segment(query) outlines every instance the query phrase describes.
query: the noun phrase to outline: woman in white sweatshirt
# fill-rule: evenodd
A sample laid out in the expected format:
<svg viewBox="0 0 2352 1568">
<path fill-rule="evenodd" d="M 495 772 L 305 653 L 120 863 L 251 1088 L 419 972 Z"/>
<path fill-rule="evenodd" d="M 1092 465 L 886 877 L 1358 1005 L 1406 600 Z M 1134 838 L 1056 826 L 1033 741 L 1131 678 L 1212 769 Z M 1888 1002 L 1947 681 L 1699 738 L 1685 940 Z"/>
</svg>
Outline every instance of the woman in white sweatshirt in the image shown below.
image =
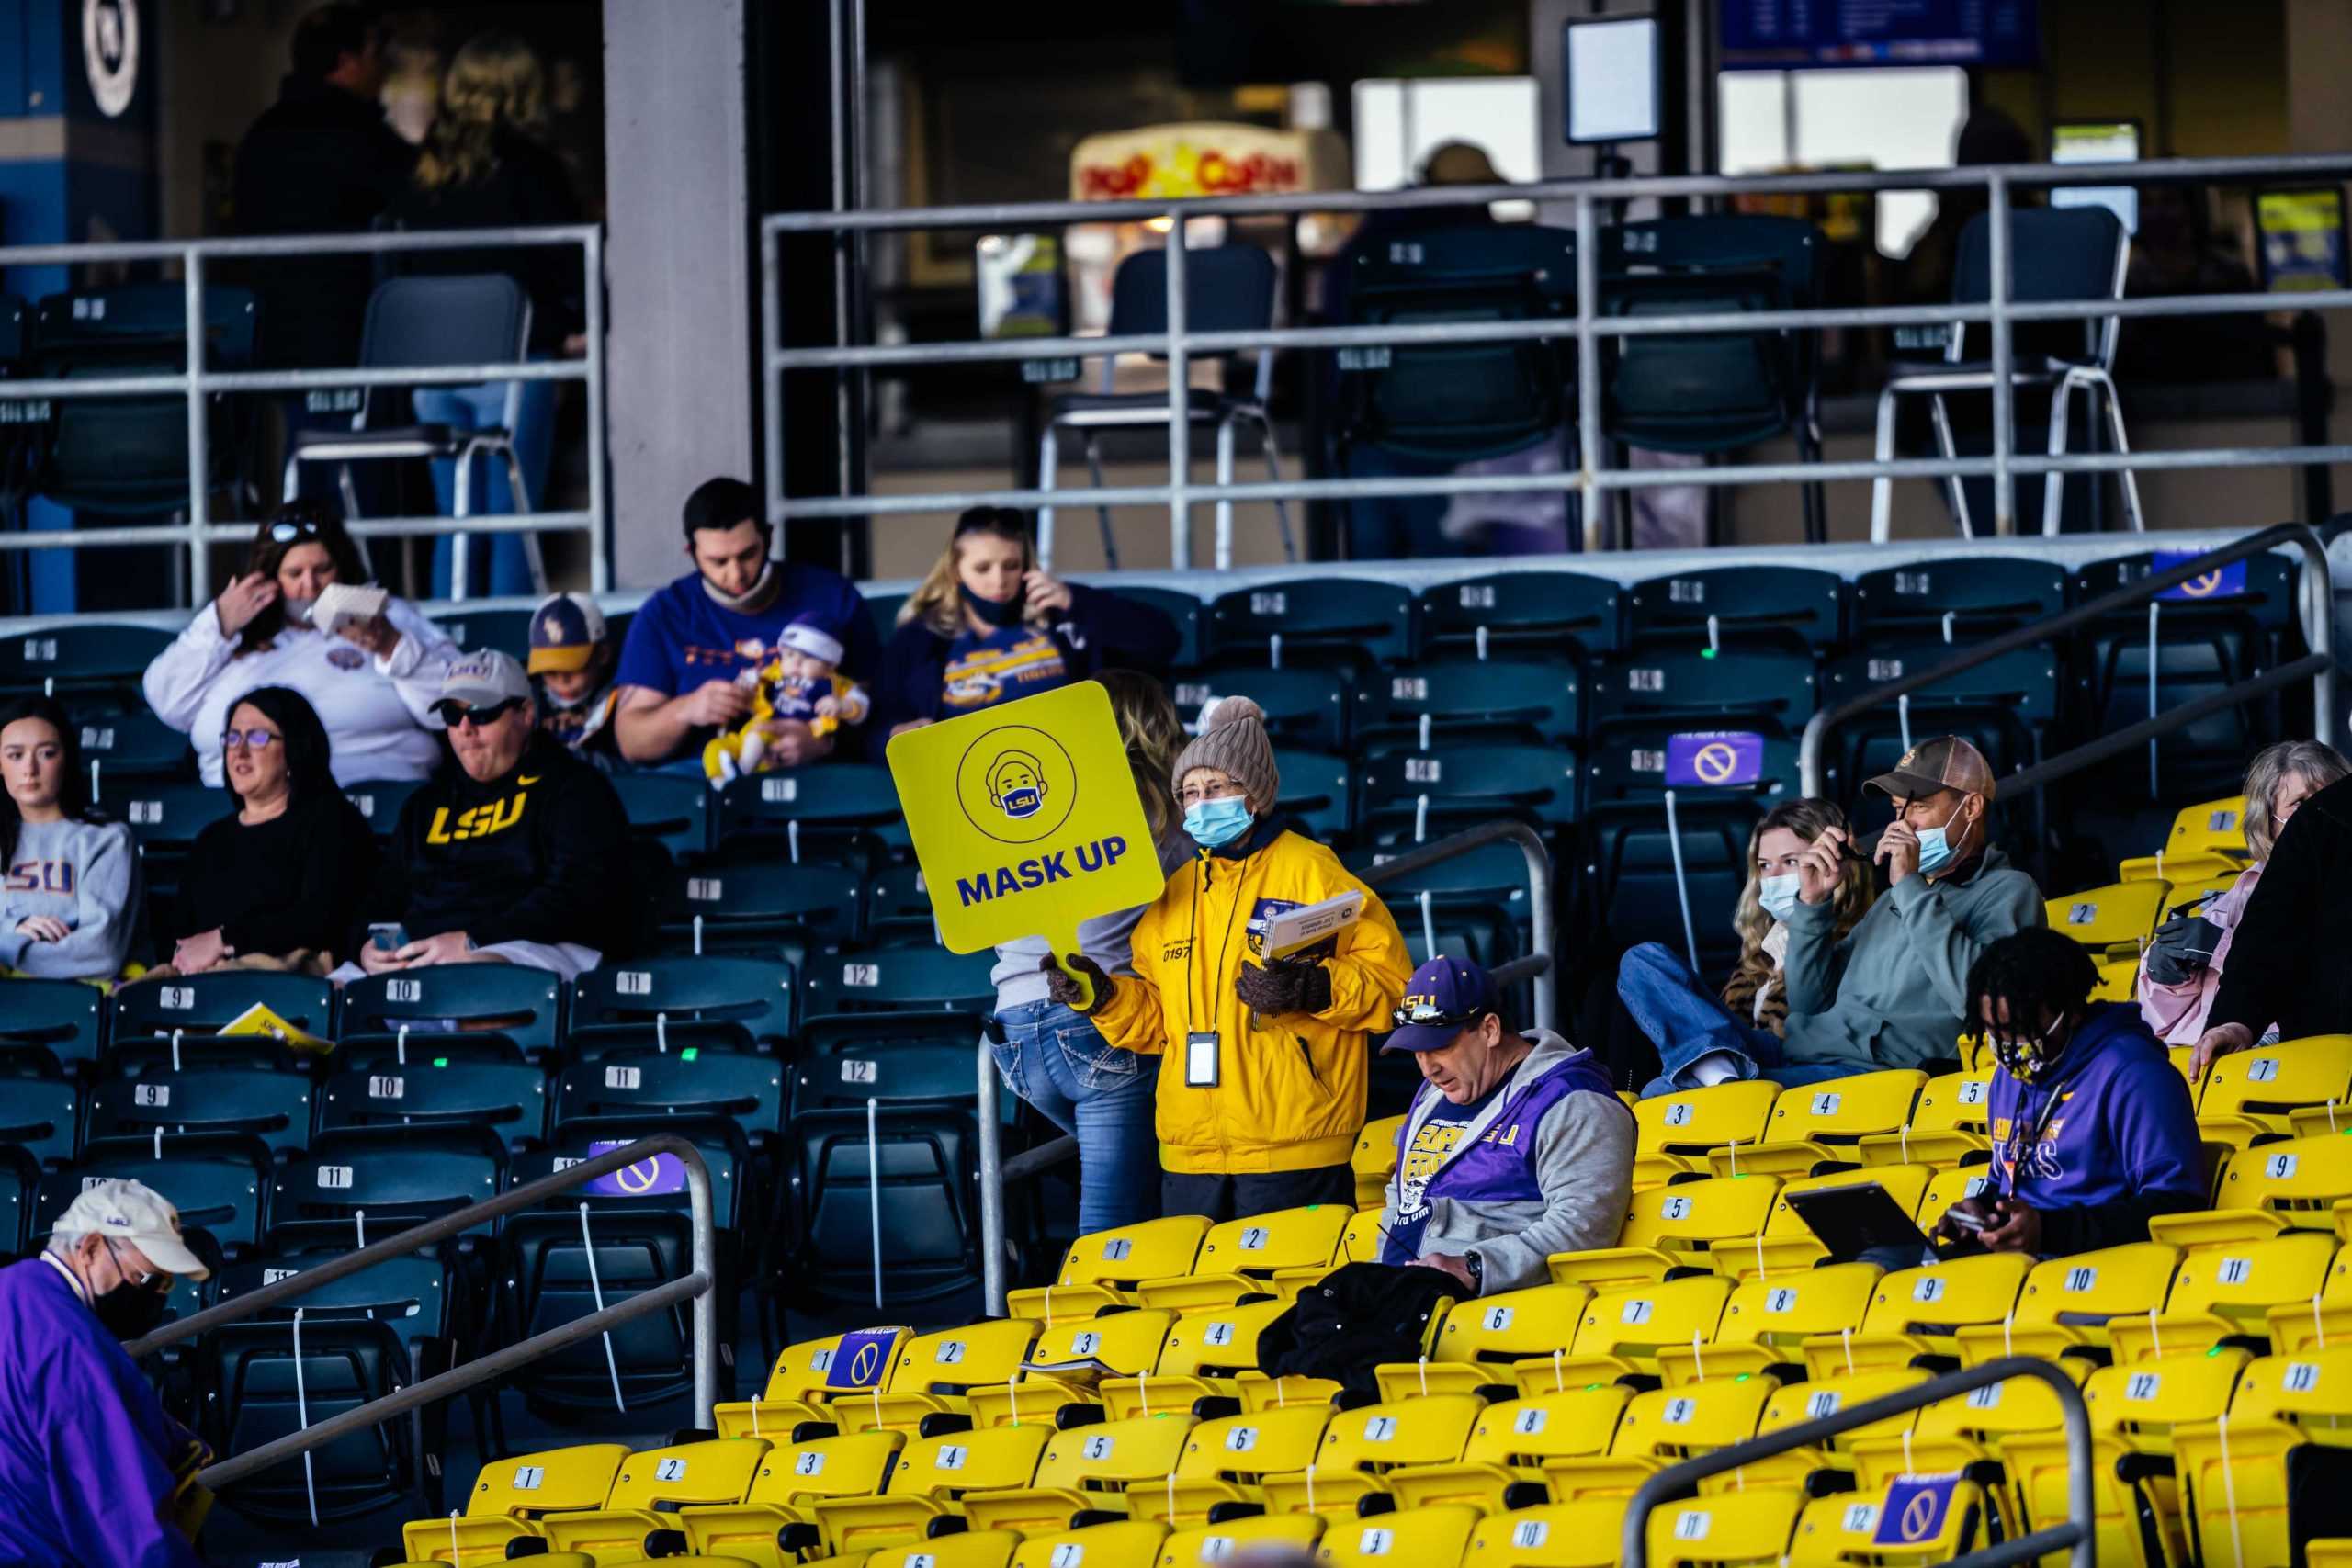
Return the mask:
<svg viewBox="0 0 2352 1568">
<path fill-rule="evenodd" d="M 221 737 L 232 705 L 247 692 L 270 685 L 293 688 L 309 702 L 329 732 L 337 783 L 424 779 L 441 761 L 438 722 L 430 716 L 445 670 L 458 651 L 411 603 L 391 597 L 376 621 L 331 637 L 310 626 L 310 609 L 327 585 L 368 581 L 358 552 L 333 510 L 315 502 L 295 501 L 258 531 L 246 573 L 235 579 L 147 669 L 142 685 L 157 716 L 191 736 L 204 783 L 219 787 L 222 781 Z"/>
<path fill-rule="evenodd" d="M 0 805 L 0 967 L 35 977 L 107 981 L 119 976 L 131 953 L 142 910 L 141 877 L 136 847 L 126 825 L 104 822 L 88 809 L 76 728 L 52 699 L 28 695 L 0 705 L 0 783 L 5 783 L 5 805 Z"/>
</svg>

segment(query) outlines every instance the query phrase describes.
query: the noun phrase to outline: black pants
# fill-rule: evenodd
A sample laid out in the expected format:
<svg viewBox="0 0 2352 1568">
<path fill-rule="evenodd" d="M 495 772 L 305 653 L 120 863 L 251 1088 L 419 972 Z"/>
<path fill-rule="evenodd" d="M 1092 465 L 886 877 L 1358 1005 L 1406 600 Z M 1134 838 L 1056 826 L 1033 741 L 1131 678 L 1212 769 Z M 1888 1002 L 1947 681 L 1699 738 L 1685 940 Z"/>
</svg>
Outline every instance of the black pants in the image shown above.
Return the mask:
<svg viewBox="0 0 2352 1568">
<path fill-rule="evenodd" d="M 1227 1174 L 1164 1172 L 1161 1180 L 1162 1213 L 1167 1215 L 1199 1214 L 1218 1222 L 1284 1209 L 1321 1203 L 1335 1203 L 1353 1209 L 1354 1179 L 1351 1166 L 1343 1165 L 1271 1173 Z"/>
</svg>

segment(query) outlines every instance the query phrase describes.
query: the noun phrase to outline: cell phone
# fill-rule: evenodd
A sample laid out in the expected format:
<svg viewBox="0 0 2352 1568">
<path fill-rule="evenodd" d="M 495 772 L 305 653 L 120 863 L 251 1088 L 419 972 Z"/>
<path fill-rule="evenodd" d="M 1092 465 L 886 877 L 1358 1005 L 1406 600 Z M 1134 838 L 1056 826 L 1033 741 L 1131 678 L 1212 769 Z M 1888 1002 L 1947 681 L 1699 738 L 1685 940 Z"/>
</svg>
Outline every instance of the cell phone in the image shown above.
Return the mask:
<svg viewBox="0 0 2352 1568">
<path fill-rule="evenodd" d="M 407 945 L 410 940 L 403 925 L 397 923 L 378 923 L 369 925 L 370 941 L 381 952 L 393 953 Z"/>
<path fill-rule="evenodd" d="M 1973 1213 L 1956 1207 L 1946 1211 L 1944 1217 L 1955 1226 L 1972 1233 L 1980 1233 L 1988 1227 L 1989 1222 Z"/>
</svg>

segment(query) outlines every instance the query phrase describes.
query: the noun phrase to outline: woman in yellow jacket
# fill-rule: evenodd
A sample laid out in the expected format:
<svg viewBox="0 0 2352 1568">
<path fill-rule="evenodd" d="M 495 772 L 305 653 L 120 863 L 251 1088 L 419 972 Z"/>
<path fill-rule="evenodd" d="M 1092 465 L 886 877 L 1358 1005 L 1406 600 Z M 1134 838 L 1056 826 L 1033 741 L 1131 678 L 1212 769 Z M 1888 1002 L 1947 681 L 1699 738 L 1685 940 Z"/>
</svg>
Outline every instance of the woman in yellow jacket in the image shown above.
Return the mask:
<svg viewBox="0 0 2352 1568">
<path fill-rule="evenodd" d="M 1260 708 L 1238 696 L 1216 704 L 1205 730 L 1177 756 L 1170 782 L 1200 854 L 1176 872 L 1133 931 L 1134 976 L 1113 979 L 1080 954 L 1067 961 L 1092 985 L 1091 1021 L 1110 1044 L 1163 1057 L 1156 1105 L 1165 1213 L 1202 1213 L 1216 1220 L 1318 1202 L 1352 1203 L 1351 1150 L 1365 1118 L 1369 1032 L 1388 1028 L 1412 967 L 1393 916 L 1329 849 L 1289 830 L 1273 813 L 1279 778 Z M 1328 942 L 1294 957 L 1263 963 L 1263 937 L 1270 918 L 1351 890 L 1364 893 L 1361 917 Z M 1055 998 L 1077 1008 L 1080 987 L 1047 960 Z"/>
</svg>

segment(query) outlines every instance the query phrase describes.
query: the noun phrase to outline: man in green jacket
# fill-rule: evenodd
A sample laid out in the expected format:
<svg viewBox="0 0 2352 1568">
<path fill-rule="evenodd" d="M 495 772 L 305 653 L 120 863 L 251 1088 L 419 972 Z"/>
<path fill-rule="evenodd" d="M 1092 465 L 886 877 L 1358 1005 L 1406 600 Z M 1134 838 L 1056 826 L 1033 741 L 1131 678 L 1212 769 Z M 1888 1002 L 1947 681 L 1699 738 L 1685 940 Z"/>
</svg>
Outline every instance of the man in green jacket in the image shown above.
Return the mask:
<svg viewBox="0 0 2352 1568">
<path fill-rule="evenodd" d="M 1645 1092 L 1657 1094 L 1736 1078 L 1768 1077 L 1788 1086 L 1953 1056 L 1966 1009 L 1968 973 L 1983 948 L 2014 931 L 2044 923 L 2042 897 L 2033 882 L 1989 841 L 1988 815 L 1996 786 L 1987 760 L 1967 740 L 1948 735 L 1914 747 L 1891 772 L 1868 781 L 1896 801 L 1897 819 L 1880 837 L 1872 858 L 1887 875 L 1888 890 L 1843 940 L 1836 939 L 1832 902 L 1842 857 L 1856 852 L 1840 829 L 1828 829 L 1808 848 L 1801 863 L 1798 900 L 1784 918 L 1789 939 L 1782 966 L 1789 1008 L 1784 1035 L 1777 1036 L 1732 1017 L 1668 951 L 1650 943 L 1628 952 L 1621 967 L 1620 996 L 1659 1050 L 1664 1072 Z"/>
</svg>

